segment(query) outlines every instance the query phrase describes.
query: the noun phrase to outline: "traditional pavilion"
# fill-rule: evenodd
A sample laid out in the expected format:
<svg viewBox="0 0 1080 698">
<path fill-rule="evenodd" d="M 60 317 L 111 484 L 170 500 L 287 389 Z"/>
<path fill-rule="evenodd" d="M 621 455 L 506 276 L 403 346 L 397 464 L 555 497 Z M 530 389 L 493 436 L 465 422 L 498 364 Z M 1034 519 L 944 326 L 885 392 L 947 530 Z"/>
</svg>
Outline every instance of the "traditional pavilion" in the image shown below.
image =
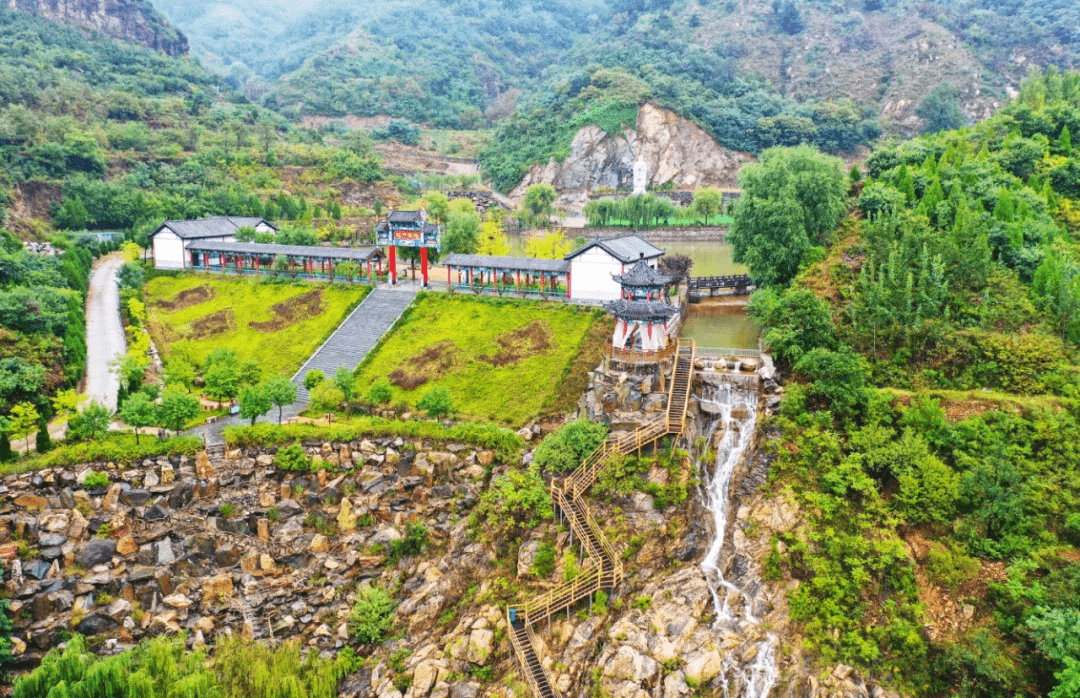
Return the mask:
<svg viewBox="0 0 1080 698">
<path fill-rule="evenodd" d="M 663 289 L 671 282 L 670 278 L 659 273 L 641 257 L 628 272 L 611 276 L 620 286 L 621 291 L 619 300 L 603 302 L 604 308 L 617 317 L 611 346 L 616 350 L 638 352 L 649 354 L 659 352 L 667 348 L 670 334 L 675 328 L 673 322 L 679 314 L 679 310 L 663 300 Z"/>
</svg>

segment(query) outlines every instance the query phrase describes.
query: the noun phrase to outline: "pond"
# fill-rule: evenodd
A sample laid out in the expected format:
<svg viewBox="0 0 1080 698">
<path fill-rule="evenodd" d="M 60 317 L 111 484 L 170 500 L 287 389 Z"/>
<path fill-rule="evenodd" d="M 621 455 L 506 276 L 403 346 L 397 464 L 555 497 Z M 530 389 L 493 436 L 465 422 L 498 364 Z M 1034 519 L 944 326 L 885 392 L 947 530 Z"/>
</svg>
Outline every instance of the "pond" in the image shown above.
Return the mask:
<svg viewBox="0 0 1080 698">
<path fill-rule="evenodd" d="M 725 299 L 712 299 L 689 305 L 679 337 L 694 339 L 698 347 L 749 349 L 757 349 L 761 329 L 746 313 L 744 299 L 733 301 Z"/>
</svg>

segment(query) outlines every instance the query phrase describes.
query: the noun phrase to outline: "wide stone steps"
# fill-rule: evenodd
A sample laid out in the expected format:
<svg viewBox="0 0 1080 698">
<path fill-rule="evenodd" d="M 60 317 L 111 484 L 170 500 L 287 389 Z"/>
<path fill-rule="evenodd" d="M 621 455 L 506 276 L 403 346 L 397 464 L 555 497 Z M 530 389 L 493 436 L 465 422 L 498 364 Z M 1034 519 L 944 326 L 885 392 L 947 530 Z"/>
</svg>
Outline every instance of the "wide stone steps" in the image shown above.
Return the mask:
<svg viewBox="0 0 1080 698">
<path fill-rule="evenodd" d="M 297 402 L 306 404 L 309 400 L 309 392 L 303 385 L 304 378 L 310 370 L 321 370 L 329 379 L 341 366 L 352 371 L 391 327 L 415 298 L 416 292 L 375 289 L 361 302 L 332 335 L 308 360 L 294 376 L 293 381 L 297 386 Z"/>
</svg>

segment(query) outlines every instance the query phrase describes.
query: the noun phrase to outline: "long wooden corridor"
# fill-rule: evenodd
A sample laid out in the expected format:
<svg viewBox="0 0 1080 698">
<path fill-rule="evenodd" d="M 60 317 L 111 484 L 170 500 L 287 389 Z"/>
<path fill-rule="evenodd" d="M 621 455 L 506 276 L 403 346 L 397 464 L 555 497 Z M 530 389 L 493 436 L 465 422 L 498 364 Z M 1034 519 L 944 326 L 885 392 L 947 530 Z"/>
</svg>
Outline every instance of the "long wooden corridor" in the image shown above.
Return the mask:
<svg viewBox="0 0 1080 698">
<path fill-rule="evenodd" d="M 562 698 L 545 673 L 531 626 L 590 598 L 598 591 L 614 589 L 623 580 L 624 572 L 621 560 L 615 553 L 599 525 L 592 516 L 583 497 L 612 457 L 629 454 L 668 436 L 680 437 L 685 429 L 695 354 L 695 346 L 692 339 L 687 347 L 679 345 L 670 388 L 666 414 L 649 421 L 630 434 L 608 439 L 559 485 L 552 483 L 551 494 L 554 506 L 569 522 L 572 545 L 575 537 L 587 558 L 584 568 L 576 578 L 518 606 L 507 608 L 511 644 L 523 673 L 536 698 Z"/>
</svg>

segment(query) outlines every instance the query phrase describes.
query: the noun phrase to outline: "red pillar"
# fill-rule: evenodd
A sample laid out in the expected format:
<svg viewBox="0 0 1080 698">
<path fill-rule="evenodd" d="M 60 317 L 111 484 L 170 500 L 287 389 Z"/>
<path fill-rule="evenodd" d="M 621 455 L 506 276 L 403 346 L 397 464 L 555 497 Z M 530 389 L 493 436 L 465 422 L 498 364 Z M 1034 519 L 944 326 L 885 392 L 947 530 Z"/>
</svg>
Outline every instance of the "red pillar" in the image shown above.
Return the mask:
<svg viewBox="0 0 1080 698">
<path fill-rule="evenodd" d="M 396 246 L 389 246 L 389 263 L 390 281 L 392 284 L 396 284 Z"/>
<path fill-rule="evenodd" d="M 420 256 L 423 287 L 427 288 L 429 283 L 428 274 L 428 252 L 426 247 L 420 247 Z"/>
<path fill-rule="evenodd" d="M 446 276 L 447 282 L 447 290 L 449 291 L 451 287 L 451 270 L 448 266 L 447 268 L 447 272 Z M 459 278 L 460 276 L 460 271 L 459 273 Z"/>
<path fill-rule="evenodd" d="M 519 268 L 516 272 L 516 290 L 519 295 L 521 294 L 521 272 Z"/>
<path fill-rule="evenodd" d="M 571 273 L 568 269 L 566 277 L 566 298 L 569 299 L 571 298 Z"/>
</svg>

